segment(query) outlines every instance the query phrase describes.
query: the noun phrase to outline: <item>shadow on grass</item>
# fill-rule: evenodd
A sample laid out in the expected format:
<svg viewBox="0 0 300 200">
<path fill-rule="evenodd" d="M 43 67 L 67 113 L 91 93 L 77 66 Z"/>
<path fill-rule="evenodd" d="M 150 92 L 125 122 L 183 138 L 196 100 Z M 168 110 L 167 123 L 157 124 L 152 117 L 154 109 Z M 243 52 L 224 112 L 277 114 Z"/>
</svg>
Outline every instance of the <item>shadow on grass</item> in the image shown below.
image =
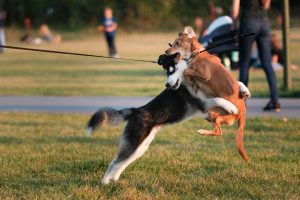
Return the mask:
<svg viewBox="0 0 300 200">
<path fill-rule="evenodd" d="M 63 173 L 63 174 L 67 173 L 74 174 L 80 174 L 95 173 L 100 171 L 104 171 L 108 166 L 108 162 L 107 162 L 102 159 L 103 160 L 88 160 L 73 162 L 65 162 L 55 166 L 49 168 L 49 171 L 59 173 Z"/>
<path fill-rule="evenodd" d="M 6 181 L 5 184 L 6 187 L 13 188 L 17 190 L 26 190 L 26 188 L 30 190 L 31 191 L 35 189 L 47 188 L 48 187 L 60 188 L 66 190 L 71 186 L 69 185 L 84 186 L 99 187 L 101 186 L 100 179 L 88 180 L 84 180 L 79 178 L 75 178 L 71 179 L 69 178 L 52 180 L 46 179 L 38 179 L 34 179 L 18 180 Z M 1 187 L 2 183 L 0 183 Z"/>
<path fill-rule="evenodd" d="M 54 141 L 60 143 L 71 143 L 88 144 L 98 144 L 111 146 L 112 145 L 116 145 L 116 142 L 119 140 L 115 138 L 104 138 L 106 139 L 93 137 L 77 136 L 69 136 L 67 137 L 53 137 Z"/>
<path fill-rule="evenodd" d="M 117 145 L 118 141 L 118 139 L 112 138 L 104 138 L 106 139 L 100 138 L 90 138 L 82 136 L 78 136 L 60 137 L 50 136 L 52 137 L 34 138 L 20 139 L 20 138 L 9 136 L 0 136 L 0 144 L 5 145 L 9 145 L 38 144 L 60 143 L 67 144 L 73 143 L 84 144 L 96 144 L 108 146 L 113 146 Z"/>
<path fill-rule="evenodd" d="M 8 145 L 15 144 L 22 144 L 23 142 L 24 141 L 20 139 L 15 137 L 9 136 L 0 136 L 0 144 L 4 145 L 4 144 Z"/>
</svg>

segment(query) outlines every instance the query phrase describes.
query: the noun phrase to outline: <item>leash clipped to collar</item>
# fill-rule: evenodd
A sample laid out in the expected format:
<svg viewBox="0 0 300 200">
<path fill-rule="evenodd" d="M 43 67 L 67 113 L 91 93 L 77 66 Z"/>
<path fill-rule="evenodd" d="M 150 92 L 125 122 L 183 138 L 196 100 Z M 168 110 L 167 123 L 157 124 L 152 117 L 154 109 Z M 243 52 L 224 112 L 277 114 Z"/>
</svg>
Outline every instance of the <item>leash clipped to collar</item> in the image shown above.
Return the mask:
<svg viewBox="0 0 300 200">
<path fill-rule="evenodd" d="M 33 51 L 38 52 L 51 53 L 60 54 L 71 55 L 80 56 L 93 57 L 102 58 L 111 59 L 124 60 L 131 61 L 142 62 L 153 63 L 157 63 L 156 61 L 144 60 L 140 59 L 122 58 L 117 58 L 106 56 L 97 55 L 89 54 L 78 53 L 70 52 L 59 51 L 49 50 L 42 49 L 28 48 L 16 46 L 2 45 L 0 43 L 0 47 L 5 48 L 18 50 Z"/>
</svg>

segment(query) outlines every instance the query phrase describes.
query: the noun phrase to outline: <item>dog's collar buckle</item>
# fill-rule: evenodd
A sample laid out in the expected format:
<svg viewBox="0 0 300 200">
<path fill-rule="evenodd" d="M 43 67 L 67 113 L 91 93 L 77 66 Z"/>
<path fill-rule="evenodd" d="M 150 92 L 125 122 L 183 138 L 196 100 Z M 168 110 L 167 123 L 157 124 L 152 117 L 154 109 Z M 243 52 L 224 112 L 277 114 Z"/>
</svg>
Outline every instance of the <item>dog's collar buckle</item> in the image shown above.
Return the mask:
<svg viewBox="0 0 300 200">
<path fill-rule="evenodd" d="M 200 48 L 195 50 L 194 50 L 190 57 L 188 58 L 183 59 L 187 62 L 188 65 L 190 62 L 193 58 L 194 57 L 205 49 L 201 48 Z"/>
<path fill-rule="evenodd" d="M 188 58 L 184 58 L 185 62 L 188 64 L 189 64 L 193 57 L 193 55 L 192 55 Z"/>
</svg>

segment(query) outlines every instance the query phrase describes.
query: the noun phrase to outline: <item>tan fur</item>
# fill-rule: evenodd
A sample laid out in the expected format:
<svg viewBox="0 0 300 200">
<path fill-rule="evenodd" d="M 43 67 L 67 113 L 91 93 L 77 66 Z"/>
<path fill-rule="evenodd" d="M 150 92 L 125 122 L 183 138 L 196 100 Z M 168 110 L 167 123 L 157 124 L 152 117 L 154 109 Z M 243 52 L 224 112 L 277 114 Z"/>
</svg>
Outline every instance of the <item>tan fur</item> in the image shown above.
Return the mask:
<svg viewBox="0 0 300 200">
<path fill-rule="evenodd" d="M 221 127 L 222 124 L 232 125 L 237 119 L 238 123 L 237 143 L 237 148 L 241 156 L 247 161 L 248 157 L 244 149 L 243 142 L 243 135 L 245 126 L 246 114 L 245 98 L 240 96 L 239 87 L 238 83 L 231 73 L 229 73 L 223 65 L 218 57 L 210 54 L 208 52 L 196 53 L 194 52 L 199 52 L 202 47 L 195 38 L 190 38 L 185 34 L 181 34 L 181 36 L 175 40 L 174 45 L 165 52 L 168 54 L 172 54 L 178 52 L 181 54 L 180 59 L 187 58 L 192 55 L 193 57 L 189 64 L 189 68 L 184 71 L 185 78 L 194 89 L 195 90 L 199 89 L 205 93 L 209 97 L 220 97 L 229 101 L 235 105 L 239 111 L 237 115 L 229 114 L 220 108 L 213 108 L 209 113 L 208 120 L 212 122 L 215 127 L 213 131 L 199 130 L 200 134 L 205 135 L 211 135 L 218 136 L 222 134 Z"/>
</svg>

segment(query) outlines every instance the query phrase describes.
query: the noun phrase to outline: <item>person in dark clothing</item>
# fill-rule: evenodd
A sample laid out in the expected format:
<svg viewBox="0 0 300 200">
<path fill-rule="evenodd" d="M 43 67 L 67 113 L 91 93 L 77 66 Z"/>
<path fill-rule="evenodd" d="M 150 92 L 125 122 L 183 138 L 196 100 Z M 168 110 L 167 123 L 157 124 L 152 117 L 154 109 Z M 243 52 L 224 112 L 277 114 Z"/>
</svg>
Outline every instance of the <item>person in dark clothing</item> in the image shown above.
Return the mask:
<svg viewBox="0 0 300 200">
<path fill-rule="evenodd" d="M 115 40 L 117 25 L 116 19 L 113 16 L 113 12 L 111 8 L 105 8 L 104 13 L 104 18 L 103 16 L 100 20 L 100 25 L 98 26 L 98 30 L 102 32 L 104 32 L 105 38 L 107 42 L 109 51 L 109 56 L 114 57 L 119 57 L 115 46 Z"/>
<path fill-rule="evenodd" d="M 277 85 L 277 81 L 275 73 L 272 67 L 271 60 L 271 52 L 270 29 L 269 20 L 267 14 L 267 10 L 269 9 L 271 0 L 233 0 L 232 9 L 232 17 L 234 21 L 234 27 L 232 28 L 237 28 L 237 19 L 240 10 L 240 24 L 239 28 L 240 34 L 255 33 L 255 37 L 249 37 L 240 39 L 239 44 L 239 58 L 240 76 L 239 78 L 247 87 L 249 79 L 249 65 L 251 54 L 251 50 L 252 44 L 256 41 L 259 54 L 259 57 L 261 61 L 261 65 L 266 75 L 269 87 L 270 93 L 270 99 L 271 99 L 263 109 L 265 111 L 273 111 L 280 112 L 280 107 Z"/>
<path fill-rule="evenodd" d="M 6 15 L 6 13 L 2 11 L 1 13 L 0 11 L 0 44 L 2 45 L 6 45 L 5 35 L 4 28 L 4 22 Z M 3 53 L 4 52 L 4 48 L 0 47 L 0 53 Z"/>
</svg>

